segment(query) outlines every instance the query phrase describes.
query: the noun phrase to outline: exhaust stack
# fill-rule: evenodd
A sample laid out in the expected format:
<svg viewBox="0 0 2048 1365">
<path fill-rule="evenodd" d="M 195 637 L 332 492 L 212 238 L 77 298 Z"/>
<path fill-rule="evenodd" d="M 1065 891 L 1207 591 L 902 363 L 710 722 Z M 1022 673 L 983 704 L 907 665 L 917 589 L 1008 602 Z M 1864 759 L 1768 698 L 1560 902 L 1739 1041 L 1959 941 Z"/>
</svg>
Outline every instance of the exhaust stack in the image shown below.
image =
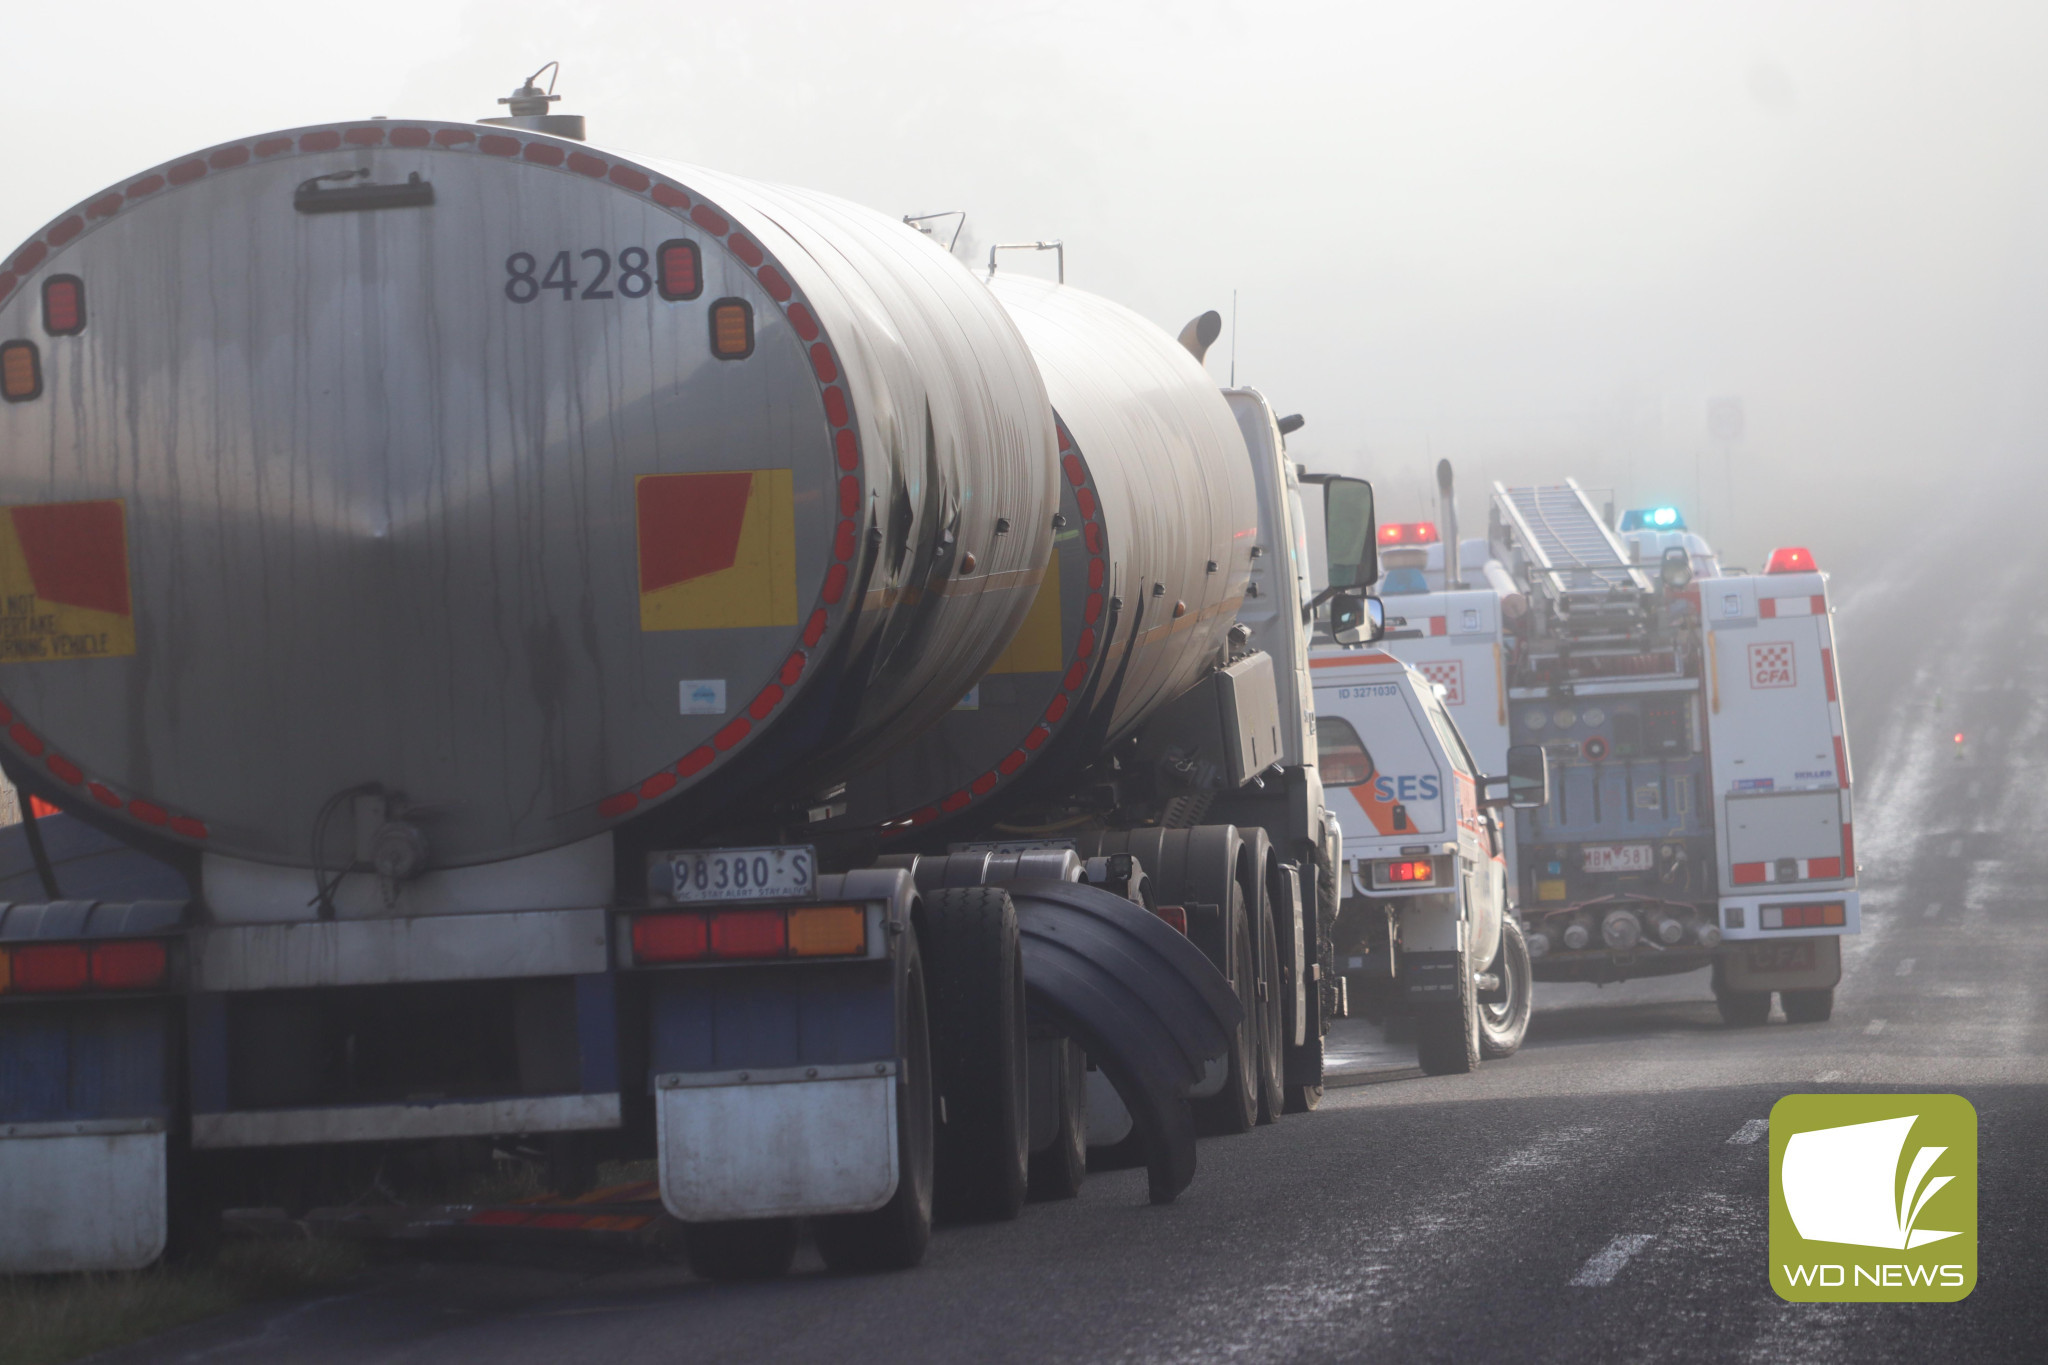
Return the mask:
<svg viewBox="0 0 2048 1365">
<path fill-rule="evenodd" d="M 1462 578 L 1459 531 L 1455 499 L 1454 476 L 1451 464 L 1447 458 L 1439 460 L 1436 472 L 1440 498 L 1445 554 L 1446 588 L 1453 591 L 1467 587 Z"/>
</svg>

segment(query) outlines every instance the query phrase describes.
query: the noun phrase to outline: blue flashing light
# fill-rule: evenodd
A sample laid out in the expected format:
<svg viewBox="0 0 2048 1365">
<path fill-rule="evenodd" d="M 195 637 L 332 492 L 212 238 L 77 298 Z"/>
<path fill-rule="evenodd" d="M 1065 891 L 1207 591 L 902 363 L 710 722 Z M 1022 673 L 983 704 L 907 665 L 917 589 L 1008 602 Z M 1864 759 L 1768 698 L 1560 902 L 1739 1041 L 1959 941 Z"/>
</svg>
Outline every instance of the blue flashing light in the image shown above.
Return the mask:
<svg viewBox="0 0 2048 1365">
<path fill-rule="evenodd" d="M 1685 520 L 1675 507 L 1664 506 L 1647 509 L 1631 509 L 1624 512 L 1619 529 L 1623 532 L 1642 530 L 1686 530 Z"/>
</svg>

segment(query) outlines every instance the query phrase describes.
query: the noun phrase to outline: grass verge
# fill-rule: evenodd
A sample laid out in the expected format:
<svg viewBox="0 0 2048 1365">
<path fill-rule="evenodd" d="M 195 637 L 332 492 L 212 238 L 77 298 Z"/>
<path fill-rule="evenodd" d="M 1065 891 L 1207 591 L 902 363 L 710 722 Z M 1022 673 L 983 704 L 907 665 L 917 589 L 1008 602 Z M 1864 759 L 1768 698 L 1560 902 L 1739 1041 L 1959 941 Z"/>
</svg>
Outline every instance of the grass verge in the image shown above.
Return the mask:
<svg viewBox="0 0 2048 1365">
<path fill-rule="evenodd" d="M 0 1277 L 0 1365 L 57 1365 L 249 1303 L 335 1285 L 357 1274 L 365 1265 L 365 1250 L 352 1243 L 321 1241 L 228 1242 L 209 1264 L 158 1266 L 136 1272 L 73 1275 Z"/>
</svg>

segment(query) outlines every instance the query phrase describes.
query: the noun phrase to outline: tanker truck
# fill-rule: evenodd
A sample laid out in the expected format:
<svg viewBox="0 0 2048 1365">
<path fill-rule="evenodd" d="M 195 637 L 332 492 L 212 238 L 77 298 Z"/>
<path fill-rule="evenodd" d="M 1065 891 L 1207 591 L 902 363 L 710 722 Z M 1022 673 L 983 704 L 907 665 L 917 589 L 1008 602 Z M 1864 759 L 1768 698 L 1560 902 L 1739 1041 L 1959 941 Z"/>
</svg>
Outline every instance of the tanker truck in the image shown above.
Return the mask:
<svg viewBox="0 0 2048 1365">
<path fill-rule="evenodd" d="M 1158 1202 L 1188 1186 L 1197 1131 L 1229 1132 L 1315 1104 L 1334 993 L 1335 827 L 1318 783 L 1305 632 L 1321 603 L 1355 637 L 1375 567 L 1370 487 L 1353 479 L 1321 487 L 1331 560 L 1311 593 L 1301 488 L 1267 400 L 1207 377 L 1213 312 L 1176 337 L 1067 285 L 977 276 L 906 224 L 821 194 L 599 149 L 529 81 L 503 117 L 474 124 L 372 119 L 247 136 L 147 170 L 62 213 L 0 264 L 0 766 L 23 794 L 60 812 L 22 825 L 40 895 L 0 907 L 0 1272 L 140 1266 L 222 1204 L 291 1204 L 495 1145 L 542 1154 L 559 1190 L 607 1158 L 656 1158 L 661 1199 L 705 1275 L 775 1275 L 790 1266 L 801 1219 L 835 1269 L 915 1265 L 934 1218 L 1014 1218 L 1026 1196 L 1072 1194 L 1095 1143 L 1125 1128 Z M 126 896 L 70 891 L 42 836 L 68 827 L 117 844 L 158 870 Z"/>
</svg>

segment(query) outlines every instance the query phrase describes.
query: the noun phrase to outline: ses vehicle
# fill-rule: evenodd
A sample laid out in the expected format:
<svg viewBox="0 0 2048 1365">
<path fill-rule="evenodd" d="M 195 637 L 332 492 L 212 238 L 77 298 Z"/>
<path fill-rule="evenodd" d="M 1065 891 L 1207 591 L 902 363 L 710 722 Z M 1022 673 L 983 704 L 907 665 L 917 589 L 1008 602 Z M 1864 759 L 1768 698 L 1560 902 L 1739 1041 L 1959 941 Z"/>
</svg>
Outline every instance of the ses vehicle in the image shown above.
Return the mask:
<svg viewBox="0 0 2048 1365">
<path fill-rule="evenodd" d="M 1437 689 L 1420 671 L 1380 649 L 1319 645 L 1313 652 L 1320 771 L 1328 801 L 1342 819 L 1344 895 L 1335 942 L 1350 1013 L 1412 1019 L 1421 1067 L 1430 1074 L 1466 1073 L 1484 1059 L 1512 1056 L 1526 1033 L 1534 994 L 1531 961 L 1512 897 L 1501 808 L 1542 804 L 1542 755 L 1536 750 L 1514 757 L 1531 768 L 1521 782 L 1486 776 L 1453 722 Z"/>
<path fill-rule="evenodd" d="M 1127 1137 L 1163 1201 L 1193 1178 L 1195 1130 L 1233 1131 L 1316 1103 L 1333 1000 L 1338 832 L 1317 774 L 1305 623 L 1321 595 L 1354 632 L 1375 567 L 1371 488 L 1353 479 L 1321 485 L 1335 586 L 1311 595 L 1301 488 L 1266 399 L 1207 377 L 1212 312 L 1174 339 L 1115 304 L 1050 281 L 977 276 L 912 226 L 824 195 L 599 149 L 529 81 L 494 121 L 354 121 L 243 137 L 146 170 L 65 211 L 0 263 L 0 762 L 18 789 L 62 812 L 20 826 L 34 889 L 0 908 L 0 1272 L 139 1266 L 209 1207 L 305 1203 L 322 1191 L 511 1148 L 544 1156 L 558 1190 L 586 1184 L 599 1159 L 651 1157 L 694 1264 L 707 1275 L 779 1274 L 805 1218 L 834 1267 L 913 1265 L 934 1217 L 1012 1218 L 1026 1194 L 1071 1195 L 1095 1142 Z M 109 885 L 107 848 L 152 870 Z"/>
<path fill-rule="evenodd" d="M 1449 462 L 1438 469 L 1447 521 L 1381 524 L 1385 650 L 1411 663 L 1435 686 L 1482 767 L 1526 746 L 1540 746 L 1551 774 L 1547 801 L 1517 814 L 1508 850 L 1510 883 L 1539 980 L 1606 982 L 1709 968 L 1719 1009 L 1730 1024 L 1763 1023 L 1775 991 L 1789 1021 L 1825 1021 L 1841 971 L 1840 936 L 1859 931 L 1849 746 L 1839 696 L 1826 577 L 1803 548 L 1776 549 L 1760 575 L 1726 569 L 1673 508 L 1630 510 L 1612 530 L 1578 484 L 1493 489 L 1487 536 L 1459 541 Z"/>
</svg>

